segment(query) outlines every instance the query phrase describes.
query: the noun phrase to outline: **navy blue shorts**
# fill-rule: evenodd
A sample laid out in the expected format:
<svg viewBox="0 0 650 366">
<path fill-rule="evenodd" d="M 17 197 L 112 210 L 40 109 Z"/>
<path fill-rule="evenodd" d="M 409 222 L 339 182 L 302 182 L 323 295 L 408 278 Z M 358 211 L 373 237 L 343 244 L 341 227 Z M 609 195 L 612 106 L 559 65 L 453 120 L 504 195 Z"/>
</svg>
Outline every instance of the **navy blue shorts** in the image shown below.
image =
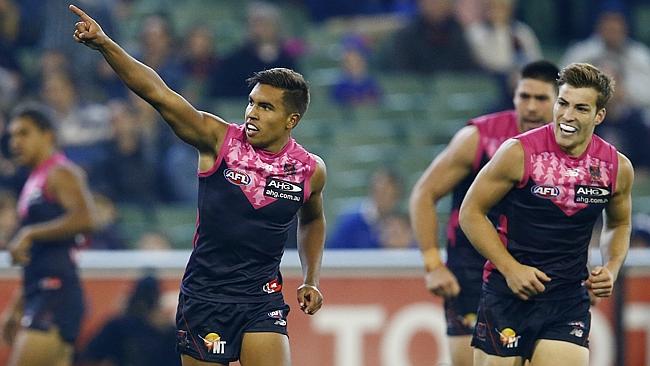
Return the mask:
<svg viewBox="0 0 650 366">
<path fill-rule="evenodd" d="M 289 306 L 281 299 L 260 303 L 217 303 L 189 298 L 181 293 L 176 316 L 177 336 L 177 351 L 199 360 L 226 364 L 239 359 L 244 333 L 261 332 L 269 332 L 287 335 L 287 316 L 290 310 Z"/>
<path fill-rule="evenodd" d="M 466 268 L 449 268 L 456 277 L 460 286 L 461 290 L 458 296 L 444 301 L 445 314 L 447 326 L 447 335 L 452 336 L 459 336 L 472 335 L 475 327 L 477 316 L 477 311 L 481 293 L 483 268 L 470 269 Z"/>
<path fill-rule="evenodd" d="M 82 319 L 84 312 L 84 304 L 82 290 L 79 286 L 56 286 L 61 283 L 55 278 L 46 278 L 42 280 L 51 284 L 48 286 L 42 286 L 38 291 L 26 294 L 24 301 L 24 310 L 21 325 L 26 328 L 47 331 L 53 326 L 56 326 L 63 340 L 69 343 L 74 343 L 79 334 Z"/>
<path fill-rule="evenodd" d="M 519 356 L 529 360 L 532 355 L 536 341 L 542 339 L 564 341 L 588 348 L 588 342 L 591 318 L 589 297 L 586 292 L 579 296 L 557 299 L 529 300 L 525 301 L 510 295 L 505 295 L 484 291 L 481 298 L 478 313 L 478 319 L 471 345 L 489 354 L 504 357 Z"/>
</svg>

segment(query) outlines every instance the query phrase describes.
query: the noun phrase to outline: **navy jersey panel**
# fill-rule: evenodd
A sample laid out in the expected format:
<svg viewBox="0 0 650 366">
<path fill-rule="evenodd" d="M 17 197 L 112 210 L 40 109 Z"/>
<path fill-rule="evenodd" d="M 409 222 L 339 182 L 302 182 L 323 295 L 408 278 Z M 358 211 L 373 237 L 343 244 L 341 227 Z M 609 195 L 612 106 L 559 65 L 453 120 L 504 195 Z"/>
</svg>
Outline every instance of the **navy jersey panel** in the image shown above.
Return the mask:
<svg viewBox="0 0 650 366">
<path fill-rule="evenodd" d="M 486 259 L 474 248 L 460 227 L 458 216 L 460 207 L 467 192 L 481 168 L 487 164 L 501 144 L 506 140 L 518 134 L 516 111 L 510 110 L 486 115 L 472 119 L 469 123 L 477 128 L 479 135 L 479 140 L 472 172 L 455 187 L 452 193 L 451 211 L 447 228 L 447 266 L 451 268 L 482 268 Z M 497 206 L 488 212 L 488 217 L 494 225 L 498 225 L 499 207 Z M 480 291 L 480 282 L 475 285 L 476 291 Z"/>
<path fill-rule="evenodd" d="M 588 248 L 594 224 L 602 214 L 614 191 L 618 164 L 616 149 L 595 135 L 584 155 L 577 158 L 566 155 L 558 148 L 553 135 L 553 127 L 549 125 L 519 136 L 525 155 L 525 174 L 520 184 L 509 192 L 503 200 L 504 218 L 500 230 L 506 241 L 508 251 L 520 263 L 540 269 L 550 277 L 551 281 L 545 284 L 546 290 L 537 297 L 552 298 L 571 296 L 580 293 L 579 289 L 587 276 Z M 511 293 L 503 277 L 488 261 L 484 277 L 487 281 L 487 288 L 502 293 Z"/>
<path fill-rule="evenodd" d="M 271 155 L 255 149 L 247 143 L 241 126 L 231 125 L 214 168 L 207 174 L 199 174 L 199 187 L 198 220 L 193 251 L 187 266 L 181 289 L 188 297 L 219 302 L 261 302 L 281 298 L 282 280 L 279 268 L 284 249 L 297 219 L 297 213 L 309 194 L 309 179 L 315 167 L 315 160 L 299 145 L 292 140 L 281 152 Z"/>
</svg>

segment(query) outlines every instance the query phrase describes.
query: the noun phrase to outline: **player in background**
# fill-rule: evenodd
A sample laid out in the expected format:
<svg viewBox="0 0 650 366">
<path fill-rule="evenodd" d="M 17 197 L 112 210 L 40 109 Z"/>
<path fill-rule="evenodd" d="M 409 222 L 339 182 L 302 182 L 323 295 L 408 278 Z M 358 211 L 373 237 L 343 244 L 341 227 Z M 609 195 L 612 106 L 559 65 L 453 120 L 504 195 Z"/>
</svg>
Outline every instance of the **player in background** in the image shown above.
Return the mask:
<svg viewBox="0 0 650 366">
<path fill-rule="evenodd" d="M 19 229 L 8 244 L 13 263 L 23 266 L 23 281 L 21 289 L 14 297 L 3 315 L 3 339 L 13 346 L 9 362 L 9 366 L 72 366 L 73 346 L 79 332 L 84 309 L 82 289 L 75 260 L 78 235 L 92 231 L 95 220 L 92 200 L 83 171 L 63 155 L 57 148 L 54 124 L 49 114 L 43 107 L 36 105 L 25 105 L 14 112 L 9 125 L 10 147 L 17 161 L 31 168 L 31 172 L 20 194 L 17 206 L 20 223 Z"/>
<path fill-rule="evenodd" d="M 291 138 L 291 132 L 299 123 L 306 112 L 309 101 L 308 85 L 301 75 L 289 69 L 279 68 L 257 72 L 247 81 L 252 88 L 245 111 L 245 125 L 229 124 L 219 117 L 197 110 L 181 96 L 170 89 L 152 69 L 133 58 L 103 32 L 98 23 L 72 4 L 69 9 L 79 17 L 73 36 L 76 41 L 99 51 L 126 85 L 155 108 L 178 137 L 197 149 L 199 189 L 197 226 L 193 242 L 193 249 L 182 281 L 177 314 L 177 348 L 181 352 L 183 365 L 226 365 L 237 360 L 244 366 L 291 365 L 286 319 L 289 308 L 284 302 L 279 264 L 293 224 L 298 218 L 299 239 L 298 249 L 303 271 L 303 284 L 297 289 L 297 298 L 302 311 L 311 315 L 320 309 L 324 297 L 318 289 L 325 231 L 322 194 L 326 178 L 325 165 L 319 157 L 308 152 Z"/>
<path fill-rule="evenodd" d="M 425 280 L 427 288 L 435 295 L 444 298 L 445 311 L 451 356 L 454 366 L 472 365 L 471 336 L 475 323 L 482 280 L 481 276 L 485 260 L 471 245 L 458 225 L 458 211 L 467 190 L 479 171 L 493 155 L 502 142 L 522 132 L 544 125 L 552 120 L 552 109 L 557 93 L 556 79 L 559 69 L 549 61 L 536 61 L 522 67 L 513 100 L 515 109 L 481 116 L 470 120 L 467 126 L 457 132 L 444 151 L 439 154 L 417 182 L 410 196 L 410 213 L 412 225 L 421 250 L 425 266 Z M 447 261 L 445 266 L 439 252 L 437 202 L 452 191 L 452 207 L 447 230 Z M 489 215 L 492 220 L 496 220 L 495 209 Z"/>
<path fill-rule="evenodd" d="M 631 190 L 634 172 L 630 161 L 610 144 L 593 134 L 596 125 L 603 123 L 606 115 L 606 105 L 614 91 L 614 80 L 590 64 L 580 63 L 567 65 L 559 74 L 559 93 L 554 109 L 554 123 L 518 136 L 505 142 L 490 161 L 480 172 L 468 191 L 460 211 L 460 224 L 470 241 L 487 259 L 477 322 L 472 341 L 475 365 L 522 365 L 529 359 L 532 366 L 570 365 L 587 366 L 589 361 L 588 341 L 590 328 L 590 309 L 589 289 L 598 297 L 608 297 L 628 251 L 631 227 Z M 600 243 L 604 264 L 589 271 L 587 267 L 589 244 L 594 224 L 602 215 L 604 224 Z M 500 204 L 501 214 L 498 228 L 486 218 L 490 210 Z"/>
</svg>

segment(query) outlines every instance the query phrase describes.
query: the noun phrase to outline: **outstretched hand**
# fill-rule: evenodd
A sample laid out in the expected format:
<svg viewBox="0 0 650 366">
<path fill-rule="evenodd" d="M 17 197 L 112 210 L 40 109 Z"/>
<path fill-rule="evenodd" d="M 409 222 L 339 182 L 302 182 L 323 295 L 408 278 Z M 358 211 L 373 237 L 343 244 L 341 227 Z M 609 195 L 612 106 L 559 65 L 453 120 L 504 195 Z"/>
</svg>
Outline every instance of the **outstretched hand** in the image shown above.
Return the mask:
<svg viewBox="0 0 650 366">
<path fill-rule="evenodd" d="M 297 299 L 301 309 L 305 313 L 311 315 L 315 314 L 321 307 L 323 302 L 323 296 L 319 289 L 315 286 L 306 284 L 303 284 L 298 288 L 297 293 Z"/>
<path fill-rule="evenodd" d="M 79 20 L 75 25 L 75 30 L 73 36 L 76 42 L 81 43 L 93 49 L 99 49 L 106 40 L 108 38 L 98 23 L 83 11 L 74 5 L 68 5 L 71 12 L 79 16 Z"/>
</svg>

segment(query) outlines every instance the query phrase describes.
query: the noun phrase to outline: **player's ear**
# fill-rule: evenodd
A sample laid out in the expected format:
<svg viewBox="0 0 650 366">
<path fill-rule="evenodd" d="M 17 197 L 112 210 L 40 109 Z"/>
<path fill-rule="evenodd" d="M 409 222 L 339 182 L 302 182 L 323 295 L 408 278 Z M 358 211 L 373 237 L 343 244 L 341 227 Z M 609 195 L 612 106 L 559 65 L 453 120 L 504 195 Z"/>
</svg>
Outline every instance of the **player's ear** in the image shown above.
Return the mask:
<svg viewBox="0 0 650 366">
<path fill-rule="evenodd" d="M 300 120 L 300 114 L 296 113 L 292 113 L 290 116 L 287 124 L 287 128 L 291 129 L 295 128 L 298 124 Z"/>
</svg>

